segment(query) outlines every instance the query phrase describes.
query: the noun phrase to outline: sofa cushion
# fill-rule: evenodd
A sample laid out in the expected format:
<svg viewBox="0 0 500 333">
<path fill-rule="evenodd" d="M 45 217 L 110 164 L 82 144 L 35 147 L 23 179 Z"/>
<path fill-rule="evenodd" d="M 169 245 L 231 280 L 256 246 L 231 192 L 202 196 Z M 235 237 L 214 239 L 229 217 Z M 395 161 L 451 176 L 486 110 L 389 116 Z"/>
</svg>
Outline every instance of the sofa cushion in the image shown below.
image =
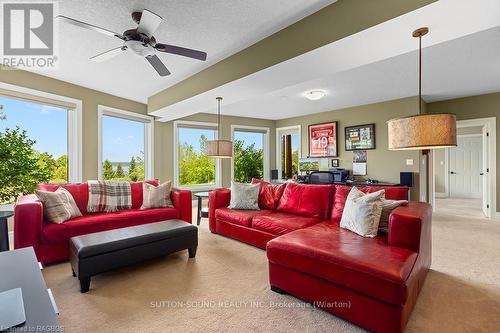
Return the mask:
<svg viewBox="0 0 500 333">
<path fill-rule="evenodd" d="M 274 212 L 269 214 L 255 216 L 251 222 L 252 228 L 258 230 L 266 232 L 271 234 L 278 235 L 282 235 L 298 229 L 309 227 L 322 221 L 319 217 L 311 217 L 295 215 L 287 213 L 278 212 Z"/>
<path fill-rule="evenodd" d="M 252 210 L 259 210 L 258 200 L 259 196 L 260 186 L 257 184 L 241 183 L 233 181 L 231 183 L 231 195 L 229 208 L 233 209 Z"/>
<path fill-rule="evenodd" d="M 327 220 L 333 195 L 335 189 L 334 185 L 311 185 L 291 183 L 287 183 L 277 209 L 279 211 L 300 215 L 316 217 Z"/>
<path fill-rule="evenodd" d="M 161 208 L 173 207 L 171 199 L 171 180 L 157 186 L 150 184 L 146 182 L 143 182 L 143 202 L 140 209 Z"/>
<path fill-rule="evenodd" d="M 139 181 L 130 183 L 132 200 L 132 209 L 136 209 L 141 207 L 143 203 L 143 181 Z M 157 180 L 147 180 L 146 182 L 151 185 L 157 186 L 159 185 L 159 181 Z"/>
<path fill-rule="evenodd" d="M 408 200 L 408 194 L 409 188 L 405 186 L 366 186 L 361 188 L 361 190 L 366 193 L 371 193 L 382 190 L 385 190 L 385 199 L 396 200 Z"/>
<path fill-rule="evenodd" d="M 363 238 L 347 230 L 341 229 L 337 224 L 327 223 L 320 223 L 313 226 L 291 232 L 270 241 L 267 245 L 267 256 L 271 262 L 314 276 L 318 277 L 383 301 L 397 305 L 403 305 L 408 297 L 406 282 L 416 261 L 417 253 L 403 248 L 388 246 L 384 237 L 380 236 L 373 238 Z"/>
<path fill-rule="evenodd" d="M 83 215 L 87 214 L 87 207 L 89 195 L 88 185 L 85 181 L 85 183 L 59 184 L 50 184 L 42 183 L 37 185 L 37 189 L 45 191 L 55 192 L 59 187 L 63 187 L 71 193 L 80 211 Z M 143 200 L 143 184 L 142 180 L 137 182 L 130 182 L 132 201 L 132 209 L 136 209 L 141 207 Z M 148 180 L 146 182 L 157 187 L 159 184 L 158 180 Z"/>
<path fill-rule="evenodd" d="M 50 184 L 42 183 L 37 185 L 38 190 L 54 192 L 60 187 L 66 189 L 72 196 L 81 213 L 84 215 L 87 213 L 87 205 L 89 196 L 88 187 L 87 183 L 83 183 L 61 184 L 63 185 L 57 184 Z"/>
<path fill-rule="evenodd" d="M 65 189 L 62 187 L 53 192 L 51 191 L 35 190 L 36 195 L 43 204 L 43 212 L 44 218 L 50 222 L 57 223 L 62 223 L 68 220 L 82 215 L 75 202 L 71 194 Z"/>
<path fill-rule="evenodd" d="M 252 180 L 252 184 L 260 184 L 259 197 L 258 202 L 260 209 L 264 209 L 275 210 L 279 202 L 284 190 L 286 186 L 286 183 L 278 184 L 272 184 L 268 182 L 259 179 L 253 178 Z"/>
<path fill-rule="evenodd" d="M 220 208 L 215 211 L 215 215 L 216 219 L 226 222 L 243 226 L 247 227 L 251 227 L 252 218 L 259 215 L 264 215 L 272 212 L 268 210 L 240 210 L 232 209 L 224 207 L 225 208 Z"/>
<path fill-rule="evenodd" d="M 384 194 L 384 189 L 373 193 L 365 193 L 353 186 L 347 198 L 340 224 L 341 227 L 349 230 L 361 236 L 373 238 L 377 235 L 381 215 L 383 206 L 382 202 Z"/>
<path fill-rule="evenodd" d="M 62 224 L 45 224 L 42 233 L 42 243 L 49 244 L 62 242 L 66 242 L 72 237 L 80 235 L 108 230 L 149 223 L 178 218 L 178 211 L 174 208 L 156 208 L 158 209 L 141 210 L 137 209 L 106 213 L 100 213 L 90 214 L 69 220 Z"/>
<path fill-rule="evenodd" d="M 335 185 L 335 192 L 333 198 L 333 202 L 331 215 L 330 219 L 335 222 L 339 223 L 342 217 L 343 212 L 346 200 L 349 193 L 352 187 L 344 185 Z M 357 188 L 365 193 L 372 193 L 381 190 L 385 190 L 385 198 L 393 200 L 408 200 L 408 187 L 404 186 L 363 186 Z"/>
<path fill-rule="evenodd" d="M 383 200 L 382 201 L 382 211 L 379 224 L 378 231 L 381 233 L 387 234 L 388 232 L 388 227 L 390 216 L 393 210 L 400 206 L 408 204 L 408 200 L 395 200 L 385 199 Z"/>
</svg>

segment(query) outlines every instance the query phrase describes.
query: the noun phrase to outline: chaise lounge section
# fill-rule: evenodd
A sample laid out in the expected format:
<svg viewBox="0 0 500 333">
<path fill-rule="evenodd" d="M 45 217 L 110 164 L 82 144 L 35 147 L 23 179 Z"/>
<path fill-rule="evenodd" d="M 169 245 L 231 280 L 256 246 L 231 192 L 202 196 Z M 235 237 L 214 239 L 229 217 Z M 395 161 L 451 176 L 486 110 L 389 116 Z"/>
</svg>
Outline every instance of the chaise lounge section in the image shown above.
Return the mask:
<svg viewBox="0 0 500 333">
<path fill-rule="evenodd" d="M 269 209 L 258 211 L 239 211 L 226 208 L 230 200 L 230 189 L 211 191 L 209 199 L 210 231 L 266 249 L 269 262 L 269 276 L 271 289 L 277 292 L 290 294 L 374 332 L 403 332 L 431 264 L 431 207 L 427 203 L 411 202 L 394 210 L 389 217 L 388 234 L 380 234 L 374 238 L 365 238 L 339 227 L 346 199 L 351 187 L 342 185 L 310 185 L 286 184 L 283 191 L 276 190 L 276 185 L 262 183 L 259 198 L 260 207 L 263 193 L 262 187 L 275 186 L 275 191 L 267 190 L 278 196 L 275 210 Z M 373 192 L 384 188 L 387 199 L 400 200 L 407 199 L 408 188 L 400 186 L 394 187 L 360 187 L 363 192 Z M 324 215 L 318 213 L 321 208 Z"/>
<path fill-rule="evenodd" d="M 127 227 L 168 220 L 179 219 L 191 223 L 192 215 L 192 204 L 191 191 L 172 189 L 171 194 L 172 208 L 157 208 L 141 210 L 143 198 L 143 182 L 132 182 L 131 189 L 132 209 L 108 213 L 87 213 L 87 206 L 89 194 L 87 183 L 61 185 L 47 184 L 38 184 L 37 189 L 48 191 L 55 191 L 61 186 L 71 193 L 83 216 L 71 219 L 61 224 L 51 223 L 44 221 L 42 202 L 33 194 L 20 196 L 15 204 L 14 225 L 14 248 L 33 247 L 39 261 L 43 264 L 49 264 L 69 260 L 69 239 L 75 236 Z M 151 184 L 158 185 L 158 181 L 147 181 Z"/>
</svg>

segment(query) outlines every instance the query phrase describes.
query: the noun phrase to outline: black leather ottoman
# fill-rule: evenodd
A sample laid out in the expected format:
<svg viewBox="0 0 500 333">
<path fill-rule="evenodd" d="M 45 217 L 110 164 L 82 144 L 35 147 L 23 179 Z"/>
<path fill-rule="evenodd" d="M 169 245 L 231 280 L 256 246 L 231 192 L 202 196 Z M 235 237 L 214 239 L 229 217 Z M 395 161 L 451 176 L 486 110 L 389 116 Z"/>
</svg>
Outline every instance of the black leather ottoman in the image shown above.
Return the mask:
<svg viewBox="0 0 500 333">
<path fill-rule="evenodd" d="M 198 231 L 197 227 L 181 220 L 170 220 L 159 222 L 124 228 L 78 236 L 70 239 L 70 261 L 73 273 L 80 281 L 81 293 L 89 291 L 91 276 L 107 271 L 139 262 L 156 257 L 188 249 L 190 258 L 195 257 L 198 241 Z"/>
</svg>

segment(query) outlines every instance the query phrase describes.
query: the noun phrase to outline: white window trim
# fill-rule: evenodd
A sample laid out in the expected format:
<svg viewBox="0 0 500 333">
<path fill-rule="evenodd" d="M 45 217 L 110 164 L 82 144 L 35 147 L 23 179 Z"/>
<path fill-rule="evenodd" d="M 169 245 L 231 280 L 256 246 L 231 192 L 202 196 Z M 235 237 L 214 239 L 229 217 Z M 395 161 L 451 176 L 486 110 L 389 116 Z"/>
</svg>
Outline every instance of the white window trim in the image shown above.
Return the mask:
<svg viewBox="0 0 500 333">
<path fill-rule="evenodd" d="M 193 191 L 207 191 L 222 187 L 221 174 L 221 163 L 220 159 L 215 159 L 215 184 L 211 185 L 196 185 L 180 186 L 179 183 L 178 154 L 179 132 L 179 127 L 184 127 L 181 125 L 185 125 L 188 127 L 189 125 L 208 129 L 216 131 L 214 136 L 217 140 L 218 136 L 217 123 L 176 120 L 173 124 L 174 128 L 173 133 L 173 154 L 174 152 L 173 165 L 174 175 L 173 186 L 177 188 L 185 189 Z"/>
<path fill-rule="evenodd" d="M 299 158 L 301 158 L 302 154 L 302 136 L 301 125 L 294 125 L 292 126 L 282 127 L 276 128 L 276 168 L 278 171 L 278 176 L 282 178 L 281 171 L 282 167 L 281 162 L 281 139 L 280 141 L 281 132 L 294 131 L 298 130 L 299 135 L 298 150 L 299 154 Z"/>
<path fill-rule="evenodd" d="M 266 127 L 251 126 L 232 124 L 231 127 L 231 138 L 234 143 L 234 132 L 240 130 L 246 130 L 250 131 L 254 130 L 256 132 L 260 132 L 264 134 L 264 140 L 263 144 L 264 152 L 264 180 L 270 181 L 270 139 L 269 141 L 270 135 L 270 128 Z M 231 160 L 231 180 L 234 180 L 234 150 L 233 152 L 233 157 Z"/>
<path fill-rule="evenodd" d="M 103 105 L 98 105 L 98 179 L 102 180 L 103 147 L 102 146 L 102 116 L 109 116 L 129 120 L 136 120 L 144 123 L 144 161 L 145 165 L 144 176 L 145 179 L 154 179 L 154 117 L 111 107 Z"/>
<path fill-rule="evenodd" d="M 81 100 L 37 90 L 10 84 L 0 82 L 0 88 L 11 91 L 40 97 L 68 103 L 75 105 L 75 109 L 67 109 L 68 115 L 67 138 L 68 136 L 68 182 L 73 183 L 82 182 L 82 102 Z"/>
</svg>

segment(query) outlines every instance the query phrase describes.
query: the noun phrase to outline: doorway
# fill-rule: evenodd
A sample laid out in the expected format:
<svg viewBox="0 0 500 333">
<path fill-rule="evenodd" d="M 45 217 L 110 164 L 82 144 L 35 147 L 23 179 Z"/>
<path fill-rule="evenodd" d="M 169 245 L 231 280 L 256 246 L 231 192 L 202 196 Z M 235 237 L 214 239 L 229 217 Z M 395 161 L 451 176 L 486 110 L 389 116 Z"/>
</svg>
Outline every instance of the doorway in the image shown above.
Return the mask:
<svg viewBox="0 0 500 333">
<path fill-rule="evenodd" d="M 496 212 L 496 118 L 484 118 L 482 119 L 465 120 L 457 122 L 457 147 L 433 151 L 433 191 L 432 202 L 435 210 L 446 209 L 458 205 L 488 217 L 494 217 Z"/>
<path fill-rule="evenodd" d="M 298 161 L 301 155 L 301 128 L 300 124 L 295 126 L 276 128 L 276 165 L 278 173 L 278 179 L 287 179 L 291 178 L 298 173 Z"/>
</svg>

